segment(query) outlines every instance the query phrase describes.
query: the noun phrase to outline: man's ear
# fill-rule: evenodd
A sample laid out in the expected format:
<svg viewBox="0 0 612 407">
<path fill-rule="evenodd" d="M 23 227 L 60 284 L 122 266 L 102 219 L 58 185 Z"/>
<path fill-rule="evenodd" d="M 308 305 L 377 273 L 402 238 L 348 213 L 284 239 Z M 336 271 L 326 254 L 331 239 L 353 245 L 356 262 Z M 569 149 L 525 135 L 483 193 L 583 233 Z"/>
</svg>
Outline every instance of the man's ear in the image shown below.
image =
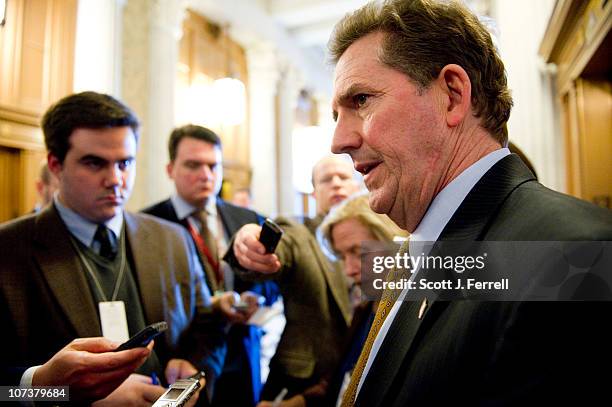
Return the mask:
<svg viewBox="0 0 612 407">
<path fill-rule="evenodd" d="M 49 169 L 49 170 L 53 175 L 59 179 L 59 175 L 62 169 L 63 165 L 60 161 L 54 154 L 50 153 L 48 153 L 47 158 L 47 165 Z"/>
<path fill-rule="evenodd" d="M 170 179 L 173 179 L 172 173 L 174 165 L 174 164 L 173 160 L 166 165 L 166 170 L 168 175 Z"/>
<path fill-rule="evenodd" d="M 35 184 L 36 190 L 38 194 L 38 195 L 42 196 L 43 194 L 43 190 L 45 185 L 44 184 L 42 181 L 43 180 L 37 180 Z"/>
<path fill-rule="evenodd" d="M 443 92 L 446 103 L 446 120 L 448 126 L 453 127 L 459 125 L 472 110 L 471 97 L 471 82 L 467 73 L 461 66 L 454 64 L 449 64 L 442 69 L 437 79 L 439 85 Z"/>
</svg>

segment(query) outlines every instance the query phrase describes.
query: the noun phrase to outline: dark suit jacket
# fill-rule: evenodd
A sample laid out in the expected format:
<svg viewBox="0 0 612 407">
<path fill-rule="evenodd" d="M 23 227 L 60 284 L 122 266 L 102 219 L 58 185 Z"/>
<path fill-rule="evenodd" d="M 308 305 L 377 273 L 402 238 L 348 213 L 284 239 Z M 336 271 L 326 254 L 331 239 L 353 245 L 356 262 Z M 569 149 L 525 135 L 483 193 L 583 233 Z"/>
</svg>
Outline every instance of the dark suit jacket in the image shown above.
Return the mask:
<svg viewBox="0 0 612 407">
<path fill-rule="evenodd" d="M 9 346 L 2 346 L 0 358 L 3 366 L 26 367 L 44 363 L 56 352 L 76 337 L 102 336 L 97 308 L 85 276 L 85 271 L 70 241 L 70 234 L 53 205 L 37 213 L 0 225 L 0 247 L 2 251 L 0 258 L 0 322 L 3 327 L 3 342 Z M 146 324 L 165 320 L 170 327 L 161 339 L 156 339 L 155 351 L 164 365 L 170 357 L 183 357 L 202 368 L 208 355 L 206 346 L 184 348 L 181 344 L 190 342 L 207 343 L 203 336 L 206 332 L 198 323 L 200 314 L 210 300 L 204 286 L 204 276 L 194 268 L 196 259 L 194 247 L 183 229 L 169 223 L 144 215 L 124 212 L 127 241 L 133 262 L 132 267 L 139 291 Z"/>
<path fill-rule="evenodd" d="M 219 198 L 217 200 L 217 209 L 222 221 L 226 234 L 231 237 L 241 227 L 246 224 L 251 223 L 262 224 L 264 219 L 262 216 L 251 210 L 233 205 Z M 185 226 L 178 218 L 171 200 L 167 199 L 142 210 L 142 212 Z M 266 289 L 271 289 L 267 286 L 261 287 L 253 287 L 253 283 L 244 281 L 238 277 L 235 281 L 235 291 L 240 292 L 254 289 L 267 298 L 275 295 L 274 291 L 278 291 L 272 287 L 270 292 L 266 292 Z M 207 269 L 207 280 L 212 290 L 216 289 L 216 283 L 212 279 L 212 271 L 207 263 L 202 260 L 202 265 Z"/>
<path fill-rule="evenodd" d="M 259 354 L 260 345 L 261 329 L 253 326 L 236 325 L 231 327 L 226 339 L 228 344 L 227 363 L 242 365 L 250 372 L 250 378 L 244 370 L 246 383 L 233 383 L 232 391 L 255 393 L 252 395 L 253 403 L 258 400 L 260 384 L 260 373 Z M 233 205 L 218 198 L 217 203 L 217 208 L 227 235 L 232 236 L 242 226 L 249 223 L 261 224 L 265 220 L 262 216 L 251 210 Z M 255 292 L 266 297 L 266 304 L 270 305 L 277 299 L 279 290 L 275 283 L 271 282 L 255 283 L 243 280 L 237 273 L 234 280 L 234 290 L 240 293 L 248 290 Z M 167 199 L 143 210 L 143 212 L 186 226 L 178 218 L 171 200 Z M 209 264 L 200 255 L 200 261 L 207 271 L 209 287 L 216 287 L 214 280 L 214 274 Z M 222 367 L 218 367 L 219 373 Z"/>
<path fill-rule="evenodd" d="M 596 400 L 609 400 L 607 376 L 598 373 L 610 367 L 612 337 L 600 327 L 610 320 L 611 302 L 514 302 L 436 301 L 428 307 L 422 319 L 417 317 L 421 302 L 406 301 L 402 305 L 391 326 L 366 378 L 356 401 L 357 406 L 490 405 L 553 405 L 573 403 L 588 405 Z M 610 212 L 581 201 L 550 190 L 538 183 L 517 156 L 510 154 L 490 169 L 467 196 L 442 232 L 440 240 L 539 241 L 612 240 L 612 217 Z"/>
</svg>

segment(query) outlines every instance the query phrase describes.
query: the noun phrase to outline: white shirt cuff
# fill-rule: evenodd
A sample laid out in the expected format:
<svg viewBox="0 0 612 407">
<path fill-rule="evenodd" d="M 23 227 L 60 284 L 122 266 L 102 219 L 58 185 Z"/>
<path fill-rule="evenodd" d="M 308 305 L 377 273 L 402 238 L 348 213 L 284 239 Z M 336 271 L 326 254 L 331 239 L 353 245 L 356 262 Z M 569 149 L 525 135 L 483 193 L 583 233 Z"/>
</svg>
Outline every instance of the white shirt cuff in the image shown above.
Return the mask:
<svg viewBox="0 0 612 407">
<path fill-rule="evenodd" d="M 20 381 L 20 387 L 31 387 L 32 385 L 33 376 L 35 372 L 40 366 L 40 365 L 36 366 L 33 366 L 27 369 L 23 374 Z"/>
<path fill-rule="evenodd" d="M 33 366 L 27 369 L 23 374 L 20 381 L 20 387 L 31 387 L 32 385 L 33 376 L 35 372 L 40 366 L 40 365 L 36 366 Z M 23 400 L 25 401 L 20 401 L 20 405 L 24 407 L 32 407 L 35 405 L 33 401 L 29 400 Z"/>
</svg>

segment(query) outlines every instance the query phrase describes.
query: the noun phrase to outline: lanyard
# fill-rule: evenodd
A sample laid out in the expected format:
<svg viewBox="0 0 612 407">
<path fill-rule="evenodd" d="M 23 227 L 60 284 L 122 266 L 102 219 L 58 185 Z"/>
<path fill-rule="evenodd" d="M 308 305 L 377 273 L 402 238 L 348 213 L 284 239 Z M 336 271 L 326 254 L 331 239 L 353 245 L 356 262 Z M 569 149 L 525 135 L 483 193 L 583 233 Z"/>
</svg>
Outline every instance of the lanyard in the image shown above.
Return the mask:
<svg viewBox="0 0 612 407">
<path fill-rule="evenodd" d="M 185 222 L 187 228 L 193 239 L 195 244 L 198 249 L 206 258 L 214 273 L 216 279 L 219 284 L 223 282 L 223 275 L 221 271 L 219 261 L 214 259 L 205 243 L 200 234 L 190 222 L 186 217 Z"/>
<path fill-rule="evenodd" d="M 125 239 L 123 235 L 120 240 L 121 242 L 121 247 L 120 251 L 121 261 L 119 269 L 119 273 L 115 282 L 112 296 L 110 301 L 115 301 L 125 273 L 126 257 Z M 72 237 L 71 236 L 71 241 L 80 258 L 84 265 L 86 270 L 90 276 L 92 278 L 99 293 L 104 302 L 108 301 L 99 281 L 92 269 L 92 267 Z"/>
</svg>

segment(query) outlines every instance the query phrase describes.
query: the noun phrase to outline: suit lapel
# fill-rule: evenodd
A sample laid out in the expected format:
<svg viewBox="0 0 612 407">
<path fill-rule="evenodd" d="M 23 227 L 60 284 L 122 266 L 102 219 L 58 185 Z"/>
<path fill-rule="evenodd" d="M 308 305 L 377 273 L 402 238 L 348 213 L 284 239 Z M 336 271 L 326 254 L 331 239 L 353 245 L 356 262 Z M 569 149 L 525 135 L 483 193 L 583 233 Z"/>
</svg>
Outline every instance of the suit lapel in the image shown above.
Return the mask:
<svg viewBox="0 0 612 407">
<path fill-rule="evenodd" d="M 387 391 L 401 364 L 404 357 L 399 356 L 406 354 L 412 343 L 419 327 L 420 322 L 417 318 L 418 307 L 416 302 L 408 301 L 404 301 L 401 305 L 391 326 L 388 331 L 382 344 L 377 352 L 359 392 L 355 405 L 358 406 L 370 406 L 379 405 L 382 401 L 382 397 Z"/>
<path fill-rule="evenodd" d="M 469 241 L 482 240 L 491 223 L 503 202 L 517 187 L 526 182 L 536 180 L 533 175 L 517 155 L 512 154 L 505 157 L 493 166 L 474 187 L 466 197 L 444 229 L 440 236 L 439 240 L 464 240 Z"/>
<path fill-rule="evenodd" d="M 230 208 L 225 205 L 223 201 L 219 198 L 217 198 L 216 203 L 218 214 L 220 216 L 222 225 L 227 236 L 231 239 L 232 235 L 243 225 L 243 223 L 237 224 L 234 220 L 235 217 L 230 213 Z"/>
<path fill-rule="evenodd" d="M 145 225 L 135 216 L 127 212 L 124 212 L 127 242 L 130 247 L 135 269 L 135 275 L 138 282 L 146 319 L 148 323 L 164 320 L 163 305 L 163 300 L 161 288 L 166 282 L 159 280 L 164 278 L 163 273 L 157 273 L 158 268 L 163 267 L 157 254 L 163 252 L 161 248 L 157 248 L 157 240 L 152 238 L 153 234 L 147 232 Z M 141 242 L 147 242 L 146 249 L 141 246 Z"/>
<path fill-rule="evenodd" d="M 503 202 L 512 191 L 522 184 L 535 179 L 531 173 L 518 156 L 511 154 L 498 162 L 482 177 L 468 194 L 448 223 L 441 234 L 439 240 L 459 240 L 470 241 L 481 240 Z M 382 402 L 394 379 L 400 372 L 401 367 L 414 342 L 416 336 L 426 320 L 428 327 L 446 309 L 448 302 L 436 301 L 437 297 L 435 293 L 427 299 L 428 305 L 421 311 L 422 300 L 406 301 L 401 305 L 374 360 L 358 396 L 357 405 L 377 405 Z M 430 254 L 435 256 L 436 246 Z"/>
<path fill-rule="evenodd" d="M 78 336 L 83 337 L 100 336 L 101 332 L 98 314 L 81 264 L 70 241 L 71 237 L 67 229 L 56 210 L 53 204 L 42 212 L 36 219 L 36 223 L 34 256 L 40 267 L 44 278 L 67 318 L 75 329 Z"/>
<path fill-rule="evenodd" d="M 218 213 L 221 218 L 222 224 L 228 240 L 246 223 L 254 223 L 253 219 L 247 218 L 239 211 L 237 211 L 229 205 L 228 205 L 221 199 L 217 197 L 217 209 Z"/>
<path fill-rule="evenodd" d="M 164 201 L 164 210 L 166 213 L 162 217 L 172 222 L 179 223 L 180 223 L 178 216 L 170 199 Z"/>
</svg>

